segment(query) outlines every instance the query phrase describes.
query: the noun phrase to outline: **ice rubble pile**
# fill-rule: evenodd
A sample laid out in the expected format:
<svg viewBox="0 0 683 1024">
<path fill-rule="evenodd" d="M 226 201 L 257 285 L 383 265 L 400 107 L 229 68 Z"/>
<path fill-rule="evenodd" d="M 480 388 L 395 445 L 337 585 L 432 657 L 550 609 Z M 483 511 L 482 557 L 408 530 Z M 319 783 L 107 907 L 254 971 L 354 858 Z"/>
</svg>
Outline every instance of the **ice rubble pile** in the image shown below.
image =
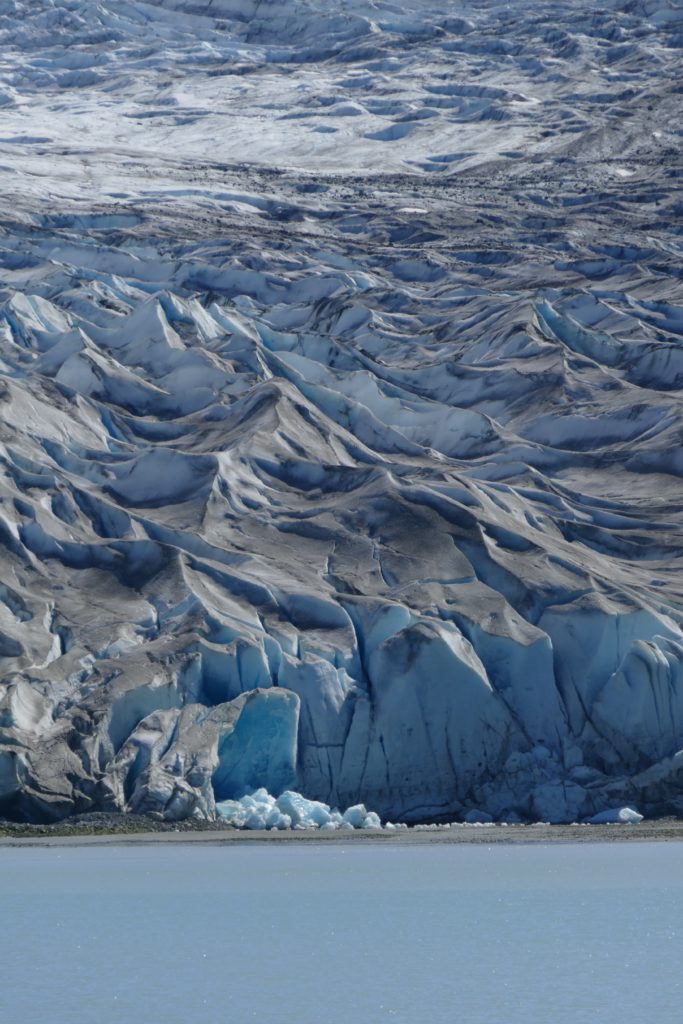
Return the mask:
<svg viewBox="0 0 683 1024">
<path fill-rule="evenodd" d="M 246 794 L 239 799 L 219 802 L 216 806 L 217 816 L 238 828 L 251 829 L 317 829 L 326 832 L 341 830 L 378 830 L 383 827 L 379 817 L 375 812 L 368 812 L 362 803 L 349 808 L 343 813 L 319 801 L 308 800 L 300 794 L 292 791 L 286 791 L 276 798 L 269 794 L 266 789 L 261 788 L 250 794 Z M 395 825 L 388 823 L 385 827 L 395 829 Z"/>
<path fill-rule="evenodd" d="M 680 270 L 680 91 L 680 9 L 671 4 L 555 5 L 420 5 L 299 3 L 237 4 L 38 1 L 0 3 L 0 192 L 4 197 L 0 240 L 0 815 L 44 821 L 91 809 L 147 812 L 165 819 L 216 818 L 217 808 L 264 787 L 278 801 L 287 790 L 333 808 L 367 804 L 386 821 L 577 820 L 630 804 L 647 814 L 683 812 L 683 299 Z M 301 32 L 302 11 L 321 29 Z"/>
<path fill-rule="evenodd" d="M 388 822 L 382 823 L 376 812 L 368 812 L 364 804 L 358 804 L 346 809 L 343 813 L 322 802 L 308 799 L 296 792 L 286 790 L 276 798 L 263 787 L 245 795 L 238 799 L 225 800 L 216 804 L 216 815 L 234 828 L 252 830 L 318 830 L 325 833 L 338 831 L 375 830 L 395 831 L 407 828 L 405 824 Z M 637 824 L 643 820 L 643 815 L 629 806 L 609 809 L 592 816 L 585 823 L 590 825 L 613 824 Z M 494 824 L 493 819 L 485 812 L 473 809 L 466 814 L 464 821 L 414 825 L 416 831 L 485 826 Z"/>
</svg>

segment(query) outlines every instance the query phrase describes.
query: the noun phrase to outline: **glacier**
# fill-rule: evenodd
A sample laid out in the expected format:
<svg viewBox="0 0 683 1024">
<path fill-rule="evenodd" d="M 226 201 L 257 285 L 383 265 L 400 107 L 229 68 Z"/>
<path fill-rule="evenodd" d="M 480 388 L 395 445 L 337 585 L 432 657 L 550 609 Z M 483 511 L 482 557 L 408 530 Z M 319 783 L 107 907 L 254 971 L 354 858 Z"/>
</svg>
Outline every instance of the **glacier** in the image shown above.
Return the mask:
<svg viewBox="0 0 683 1024">
<path fill-rule="evenodd" d="M 673 0 L 608 0 L 596 11 L 592 4 L 331 0 L 0 0 L 0 817 L 43 823 L 90 811 L 136 812 L 167 820 L 268 820 L 340 825 L 329 808 L 364 808 L 391 823 L 620 820 L 683 813 L 683 322 L 682 241 L 683 7 Z"/>
</svg>

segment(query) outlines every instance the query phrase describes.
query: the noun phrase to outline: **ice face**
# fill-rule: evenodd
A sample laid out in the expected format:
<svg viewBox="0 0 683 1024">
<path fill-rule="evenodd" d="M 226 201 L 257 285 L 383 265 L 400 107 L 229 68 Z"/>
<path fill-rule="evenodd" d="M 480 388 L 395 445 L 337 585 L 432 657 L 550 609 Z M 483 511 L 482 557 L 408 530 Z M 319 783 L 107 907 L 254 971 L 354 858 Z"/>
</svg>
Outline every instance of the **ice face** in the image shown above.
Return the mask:
<svg viewBox="0 0 683 1024">
<path fill-rule="evenodd" d="M 683 812 L 683 714 L 681 576 L 683 322 L 680 268 L 680 143 L 681 11 L 671 4 L 483 4 L 308 0 L 174 0 L 145 3 L 0 4 L 3 226 L 0 256 L 0 814 L 41 821 L 98 808 L 139 811 L 167 819 L 216 817 L 216 804 L 278 828 L 320 818 L 319 828 L 358 827 L 375 813 L 396 822 L 578 820 L 633 802 L 646 814 Z M 347 820 L 326 819 L 324 808 L 346 808 Z"/>
<path fill-rule="evenodd" d="M 287 690 L 264 691 L 258 700 L 246 704 L 233 729 L 220 740 L 218 748 L 218 763 L 213 776 L 213 788 L 216 799 L 238 797 L 251 790 L 259 782 L 276 792 L 288 788 L 296 779 L 297 730 L 299 713 L 299 699 Z"/>
</svg>

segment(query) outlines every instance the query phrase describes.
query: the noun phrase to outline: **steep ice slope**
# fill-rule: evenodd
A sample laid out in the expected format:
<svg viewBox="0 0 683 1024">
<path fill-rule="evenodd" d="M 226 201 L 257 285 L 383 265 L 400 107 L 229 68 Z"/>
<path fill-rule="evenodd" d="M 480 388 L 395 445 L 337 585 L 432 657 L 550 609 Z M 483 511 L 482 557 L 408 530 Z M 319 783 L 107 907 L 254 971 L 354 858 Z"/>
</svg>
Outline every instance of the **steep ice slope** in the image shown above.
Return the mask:
<svg viewBox="0 0 683 1024">
<path fill-rule="evenodd" d="M 3 196 L 0 247 L 0 813 L 39 821 L 98 807 L 212 818 L 216 804 L 262 786 L 275 795 L 293 788 L 334 807 L 362 802 L 394 820 L 450 819 L 476 808 L 499 818 L 573 820 L 627 802 L 648 813 L 683 812 L 683 457 L 683 312 L 681 276 L 681 8 L 673 4 L 568 5 L 273 2 L 62 2 L 0 3 L 0 181 Z"/>
</svg>

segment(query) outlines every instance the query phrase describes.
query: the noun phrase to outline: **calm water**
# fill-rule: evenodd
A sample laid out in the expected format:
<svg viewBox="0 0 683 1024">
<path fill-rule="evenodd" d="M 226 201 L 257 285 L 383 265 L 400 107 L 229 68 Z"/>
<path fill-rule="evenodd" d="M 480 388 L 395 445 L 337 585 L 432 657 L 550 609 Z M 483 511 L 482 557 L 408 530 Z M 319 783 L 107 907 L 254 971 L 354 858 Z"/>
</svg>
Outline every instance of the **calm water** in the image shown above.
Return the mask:
<svg viewBox="0 0 683 1024">
<path fill-rule="evenodd" d="M 0 849 L 0 1020 L 17 1024 L 224 1024 L 382 1024 L 461 1022 L 465 1024 L 679 1024 L 683 1017 L 683 845 L 636 843 L 505 847 L 348 845 L 41 849 Z"/>
</svg>

